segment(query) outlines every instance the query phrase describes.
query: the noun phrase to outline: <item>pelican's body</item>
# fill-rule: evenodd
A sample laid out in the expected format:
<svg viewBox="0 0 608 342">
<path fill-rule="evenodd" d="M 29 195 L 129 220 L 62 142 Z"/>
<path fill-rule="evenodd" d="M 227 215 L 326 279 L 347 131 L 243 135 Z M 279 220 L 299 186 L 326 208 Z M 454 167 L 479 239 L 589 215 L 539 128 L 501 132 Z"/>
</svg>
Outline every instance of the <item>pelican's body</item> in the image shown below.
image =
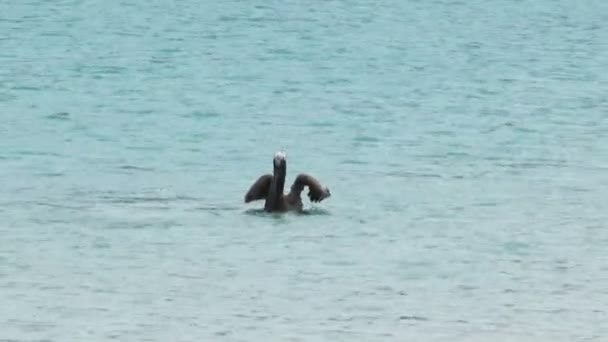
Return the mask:
<svg viewBox="0 0 608 342">
<path fill-rule="evenodd" d="M 263 199 L 265 200 L 264 209 L 267 212 L 284 212 L 292 210 L 302 210 L 303 206 L 301 197 L 301 193 L 306 185 L 309 189 L 308 195 L 311 201 L 316 202 L 321 202 L 322 200 L 331 196 L 329 189 L 321 184 L 312 176 L 305 174 L 299 174 L 292 185 L 289 193 L 284 194 L 284 190 L 286 173 L 286 155 L 282 152 L 277 152 L 274 157 L 273 164 L 273 174 L 266 174 L 259 177 L 250 188 L 246 194 L 244 199 L 245 203 Z"/>
</svg>

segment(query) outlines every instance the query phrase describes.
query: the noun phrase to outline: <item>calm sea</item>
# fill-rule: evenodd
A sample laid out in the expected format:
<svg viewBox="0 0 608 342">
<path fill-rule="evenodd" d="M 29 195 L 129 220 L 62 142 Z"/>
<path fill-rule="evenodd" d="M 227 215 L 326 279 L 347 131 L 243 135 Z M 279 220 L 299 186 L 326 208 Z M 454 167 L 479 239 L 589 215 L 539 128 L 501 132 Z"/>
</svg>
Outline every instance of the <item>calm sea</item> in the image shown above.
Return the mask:
<svg viewBox="0 0 608 342">
<path fill-rule="evenodd" d="M 395 0 L 278 1 L 0 0 L 0 341 L 606 341 L 608 337 L 608 4 L 607 0 L 433 1 Z M 288 187 L 299 172 L 312 173 L 331 189 L 333 196 L 319 205 L 305 201 L 306 214 L 265 215 L 258 212 L 264 203 L 243 204 L 243 194 L 257 177 L 272 170 L 273 153 L 284 148 L 288 156 Z"/>
</svg>

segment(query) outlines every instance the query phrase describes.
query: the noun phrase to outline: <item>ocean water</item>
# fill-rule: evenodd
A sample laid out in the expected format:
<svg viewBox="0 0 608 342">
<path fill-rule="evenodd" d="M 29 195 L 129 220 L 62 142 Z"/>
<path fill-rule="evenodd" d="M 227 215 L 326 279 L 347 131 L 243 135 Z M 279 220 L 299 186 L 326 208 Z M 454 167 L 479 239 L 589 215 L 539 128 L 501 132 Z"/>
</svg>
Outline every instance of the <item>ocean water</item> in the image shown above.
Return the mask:
<svg viewBox="0 0 608 342">
<path fill-rule="evenodd" d="M 391 0 L 279 1 L 150 1 L 136 0 L 0 1 L 0 341 L 607 341 L 608 333 L 608 2 L 600 0 L 438 1 Z M 299 172 L 309 172 L 330 188 L 333 196 L 318 205 L 305 200 L 306 214 L 266 215 L 259 212 L 264 203 L 243 204 L 243 194 L 257 177 L 272 170 L 272 154 L 282 148 L 288 153 L 288 187 Z"/>
</svg>

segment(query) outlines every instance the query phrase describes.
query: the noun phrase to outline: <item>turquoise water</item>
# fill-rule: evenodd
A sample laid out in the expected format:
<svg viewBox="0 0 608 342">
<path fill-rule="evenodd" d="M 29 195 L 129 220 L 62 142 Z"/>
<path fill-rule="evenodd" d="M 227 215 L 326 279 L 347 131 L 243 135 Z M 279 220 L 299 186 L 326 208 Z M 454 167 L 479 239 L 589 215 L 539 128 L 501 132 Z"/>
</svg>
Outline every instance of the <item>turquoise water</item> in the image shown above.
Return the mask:
<svg viewBox="0 0 608 342">
<path fill-rule="evenodd" d="M 0 118 L 0 341 L 578 341 L 605 341 L 608 337 L 608 200 L 608 2 L 600 0 L 478 1 L 175 1 L 31 1 L 0 1 Z M 264 203 L 242 204 L 244 192 L 259 175 L 271 171 L 274 151 L 288 150 L 288 185 L 299 172 L 309 172 L 331 188 L 332 198 L 314 206 L 305 200 L 308 215 L 264 215 L 258 212 Z"/>
</svg>

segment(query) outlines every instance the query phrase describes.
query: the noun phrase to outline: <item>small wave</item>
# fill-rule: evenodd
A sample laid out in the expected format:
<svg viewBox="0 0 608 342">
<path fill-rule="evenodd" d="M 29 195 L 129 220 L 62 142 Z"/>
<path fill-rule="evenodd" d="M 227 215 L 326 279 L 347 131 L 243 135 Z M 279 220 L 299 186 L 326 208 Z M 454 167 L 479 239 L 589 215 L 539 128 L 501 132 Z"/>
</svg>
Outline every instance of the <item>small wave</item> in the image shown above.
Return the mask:
<svg viewBox="0 0 608 342">
<path fill-rule="evenodd" d="M 58 157 L 62 157 L 64 156 L 58 153 L 45 151 L 25 150 L 21 150 L 23 151 L 18 151 L 17 154 L 21 156 L 45 156 Z"/>
<path fill-rule="evenodd" d="M 282 213 L 275 213 L 277 212 L 270 213 L 265 211 L 261 208 L 257 209 L 248 209 L 243 212 L 247 215 L 257 216 L 266 217 L 264 216 L 273 217 L 280 217 L 284 215 L 303 215 L 305 216 L 310 215 L 314 216 L 323 215 L 330 215 L 330 212 L 328 210 L 314 207 L 313 208 L 301 210 L 302 211 L 290 211 Z"/>
<path fill-rule="evenodd" d="M 442 178 L 442 175 L 433 173 L 422 173 L 418 172 L 402 171 L 391 171 L 387 172 L 382 173 L 387 176 L 393 177 L 406 178 Z"/>
<path fill-rule="evenodd" d="M 418 321 L 429 321 L 429 319 L 425 317 L 413 315 L 403 315 L 399 317 L 399 320 L 403 320 Z"/>
<path fill-rule="evenodd" d="M 236 211 L 240 209 L 240 207 L 234 206 L 201 206 L 193 208 L 193 210 L 200 211 L 213 211 L 211 212 L 220 211 Z"/>
<path fill-rule="evenodd" d="M 31 202 L 16 202 L 14 203 L 25 204 L 32 204 L 38 206 L 54 208 L 63 209 L 78 210 L 82 210 L 87 208 L 87 206 L 83 205 L 69 205 L 56 203 L 52 202 L 33 201 Z"/>
<path fill-rule="evenodd" d="M 155 169 L 154 168 L 146 167 L 131 165 L 123 165 L 118 167 L 119 169 L 124 170 L 143 171 L 155 171 Z"/>
<path fill-rule="evenodd" d="M 264 217 L 269 216 L 267 217 L 276 216 L 278 215 L 275 213 L 269 213 L 265 211 L 263 210 L 265 209 L 248 209 L 243 212 L 247 215 Z"/>
<path fill-rule="evenodd" d="M 162 189 L 157 190 L 151 190 L 134 193 L 122 193 L 115 191 L 100 192 L 102 193 L 83 191 L 78 191 L 74 193 L 74 197 L 88 197 L 86 198 L 94 197 L 100 200 L 111 203 L 129 204 L 138 203 L 157 203 L 180 202 L 204 201 L 200 198 L 181 195 L 163 194 L 164 190 Z"/>
<path fill-rule="evenodd" d="M 9 93 L 0 93 L 0 102 L 6 101 L 10 101 L 15 99 L 18 97 L 14 95 Z"/>
<path fill-rule="evenodd" d="M 302 215 L 322 216 L 327 215 L 331 215 L 331 212 L 326 209 L 316 207 L 312 207 L 312 208 L 303 210 L 298 212 L 294 212 L 295 214 Z"/>
<path fill-rule="evenodd" d="M 352 165 L 364 165 L 369 164 L 366 162 L 361 160 L 349 159 L 345 159 L 340 162 L 341 164 Z"/>
<path fill-rule="evenodd" d="M 210 118 L 221 117 L 220 113 L 213 111 L 206 111 L 196 110 L 189 113 L 182 115 L 184 117 L 190 117 L 198 119 Z"/>
<path fill-rule="evenodd" d="M 355 143 L 375 143 L 380 141 L 380 139 L 376 137 L 372 136 L 360 135 L 354 138 L 354 140 Z"/>
<path fill-rule="evenodd" d="M 159 146 L 126 146 L 125 149 L 135 151 L 164 151 L 166 148 L 167 147 Z"/>
<path fill-rule="evenodd" d="M 101 196 L 101 200 L 102 199 L 106 200 L 111 203 L 127 204 L 144 203 L 165 203 L 177 201 L 193 201 L 196 199 L 191 197 L 181 196 L 168 197 L 152 196 Z"/>
<path fill-rule="evenodd" d="M 26 85 L 22 86 L 15 86 L 10 88 L 11 90 L 28 91 L 37 91 L 42 90 L 42 88 L 35 86 L 29 86 Z"/>
<path fill-rule="evenodd" d="M 103 224 L 102 228 L 110 230 L 133 230 L 156 229 L 169 229 L 183 227 L 183 223 L 173 220 L 158 220 L 138 221 L 120 220 L 116 220 Z"/>
<path fill-rule="evenodd" d="M 40 172 L 36 174 L 43 177 L 61 177 L 65 175 L 65 173 L 61 172 Z"/>
</svg>

